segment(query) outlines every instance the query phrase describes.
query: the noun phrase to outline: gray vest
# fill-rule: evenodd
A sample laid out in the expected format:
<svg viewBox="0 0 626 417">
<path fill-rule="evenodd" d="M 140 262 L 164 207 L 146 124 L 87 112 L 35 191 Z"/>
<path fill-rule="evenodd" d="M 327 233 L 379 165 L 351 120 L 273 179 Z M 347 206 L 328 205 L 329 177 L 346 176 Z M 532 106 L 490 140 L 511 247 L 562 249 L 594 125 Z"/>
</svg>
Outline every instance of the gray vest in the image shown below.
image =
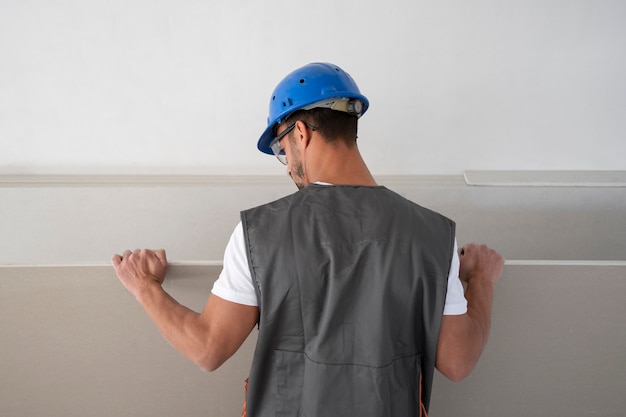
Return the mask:
<svg viewBox="0 0 626 417">
<path fill-rule="evenodd" d="M 258 340 L 250 374 L 247 401 L 248 417 L 288 416 L 325 417 L 342 416 L 370 417 L 420 416 L 420 401 L 428 410 L 437 342 L 445 300 L 448 276 L 454 245 L 455 225 L 451 220 L 411 202 L 384 187 L 330 186 L 310 185 L 296 193 L 271 203 L 241 213 L 250 270 L 256 289 L 260 312 Z"/>
</svg>

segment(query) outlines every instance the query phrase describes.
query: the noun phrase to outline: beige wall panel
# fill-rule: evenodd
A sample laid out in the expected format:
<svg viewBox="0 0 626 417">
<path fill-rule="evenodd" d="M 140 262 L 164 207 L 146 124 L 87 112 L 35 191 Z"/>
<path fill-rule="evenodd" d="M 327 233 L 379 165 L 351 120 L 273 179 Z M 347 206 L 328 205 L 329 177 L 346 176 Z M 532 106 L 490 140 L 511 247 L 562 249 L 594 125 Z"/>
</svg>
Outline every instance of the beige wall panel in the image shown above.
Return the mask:
<svg viewBox="0 0 626 417">
<path fill-rule="evenodd" d="M 0 369 L 0 415 L 7 417 L 85 417 L 135 416 L 168 417 L 175 415 L 227 417 L 239 415 L 242 401 L 242 381 L 247 375 L 255 340 L 254 333 L 235 356 L 216 372 L 207 374 L 196 368 L 168 345 L 133 298 L 118 281 L 110 267 L 1 267 L 0 272 Z M 626 406 L 624 368 L 626 361 L 626 266 L 616 263 L 612 266 L 507 265 L 495 298 L 491 340 L 475 372 L 462 383 L 452 383 L 440 377 L 436 382 L 430 416 L 588 416 L 619 417 Z M 197 310 L 201 309 L 220 267 L 174 266 L 164 287 L 182 302 Z"/>
</svg>

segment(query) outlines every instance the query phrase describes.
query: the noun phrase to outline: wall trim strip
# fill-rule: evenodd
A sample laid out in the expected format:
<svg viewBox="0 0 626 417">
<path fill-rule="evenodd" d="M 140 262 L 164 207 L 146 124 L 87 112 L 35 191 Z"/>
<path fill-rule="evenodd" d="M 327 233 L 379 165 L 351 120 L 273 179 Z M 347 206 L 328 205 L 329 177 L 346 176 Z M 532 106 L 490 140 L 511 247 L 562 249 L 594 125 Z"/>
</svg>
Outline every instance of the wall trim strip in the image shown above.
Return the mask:
<svg viewBox="0 0 626 417">
<path fill-rule="evenodd" d="M 626 267 L 626 260 L 506 260 L 504 265 L 511 266 L 590 266 L 594 267 L 611 266 Z M 94 263 L 90 264 L 18 264 L 0 264 L 0 269 L 21 268 L 107 268 L 112 267 L 110 263 Z M 178 268 L 217 267 L 222 267 L 224 263 L 220 260 L 211 260 L 209 261 L 178 261 L 169 263 L 169 267 Z"/>
<path fill-rule="evenodd" d="M 514 187 L 626 187 L 626 171 L 465 171 L 463 175 L 467 184 L 473 186 Z"/>
</svg>

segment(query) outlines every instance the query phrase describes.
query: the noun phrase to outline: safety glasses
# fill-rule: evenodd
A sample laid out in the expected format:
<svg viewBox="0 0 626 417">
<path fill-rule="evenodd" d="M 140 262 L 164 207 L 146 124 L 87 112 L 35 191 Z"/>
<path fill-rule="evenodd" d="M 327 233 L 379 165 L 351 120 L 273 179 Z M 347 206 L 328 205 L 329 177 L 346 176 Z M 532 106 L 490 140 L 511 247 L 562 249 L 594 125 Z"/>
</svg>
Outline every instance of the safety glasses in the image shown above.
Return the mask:
<svg viewBox="0 0 626 417">
<path fill-rule="evenodd" d="M 285 129 L 285 130 L 275 137 L 273 141 L 269 145 L 272 151 L 277 158 L 283 165 L 287 165 L 287 159 L 284 150 L 280 145 L 280 140 L 288 134 L 294 129 L 297 122 L 294 123 Z M 313 131 L 317 128 L 308 123 L 304 122 L 307 127 Z"/>
</svg>

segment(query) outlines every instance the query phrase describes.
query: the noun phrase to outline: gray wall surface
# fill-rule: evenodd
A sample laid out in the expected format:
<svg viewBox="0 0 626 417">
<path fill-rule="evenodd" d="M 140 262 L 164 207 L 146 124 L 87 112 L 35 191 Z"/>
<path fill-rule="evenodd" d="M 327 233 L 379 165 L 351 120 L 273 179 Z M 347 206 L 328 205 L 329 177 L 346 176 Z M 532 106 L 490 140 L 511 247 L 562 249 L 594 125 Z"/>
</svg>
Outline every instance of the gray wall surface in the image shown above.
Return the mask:
<svg viewBox="0 0 626 417">
<path fill-rule="evenodd" d="M 216 372 L 208 374 L 196 368 L 167 344 L 131 295 L 126 292 L 109 267 L 0 267 L 0 327 L 2 334 L 0 349 L 0 416 L 23 417 L 198 416 L 240 416 L 243 394 L 242 384 L 247 374 L 255 340 L 255 330 L 236 355 Z M 494 306 L 491 339 L 474 373 L 461 383 L 453 383 L 437 375 L 430 416 L 585 416 L 622 417 L 625 406 L 626 322 L 626 266 L 507 265 L 497 290 Z M 172 295 L 193 308 L 200 310 L 220 267 L 173 267 L 165 287 Z"/>
</svg>

